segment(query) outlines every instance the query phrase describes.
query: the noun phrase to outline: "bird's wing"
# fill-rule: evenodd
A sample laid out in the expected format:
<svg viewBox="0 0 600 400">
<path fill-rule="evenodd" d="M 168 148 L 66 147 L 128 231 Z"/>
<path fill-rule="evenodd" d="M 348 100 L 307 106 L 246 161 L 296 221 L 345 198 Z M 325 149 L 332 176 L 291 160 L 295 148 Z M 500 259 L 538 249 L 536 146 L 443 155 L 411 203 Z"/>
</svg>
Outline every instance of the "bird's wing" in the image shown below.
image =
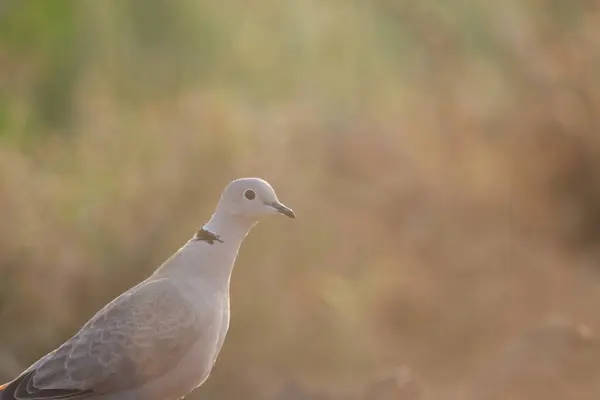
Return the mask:
<svg viewBox="0 0 600 400">
<path fill-rule="evenodd" d="M 180 294 L 177 288 L 167 279 L 146 282 L 123 294 L 100 311 L 74 336 L 53 352 L 40 360 L 14 381 L 1 394 L 0 399 L 36 400 L 69 399 L 85 397 L 93 393 L 100 394 L 112 393 L 132 389 L 159 378 L 175 366 L 202 335 L 203 318 Z"/>
</svg>

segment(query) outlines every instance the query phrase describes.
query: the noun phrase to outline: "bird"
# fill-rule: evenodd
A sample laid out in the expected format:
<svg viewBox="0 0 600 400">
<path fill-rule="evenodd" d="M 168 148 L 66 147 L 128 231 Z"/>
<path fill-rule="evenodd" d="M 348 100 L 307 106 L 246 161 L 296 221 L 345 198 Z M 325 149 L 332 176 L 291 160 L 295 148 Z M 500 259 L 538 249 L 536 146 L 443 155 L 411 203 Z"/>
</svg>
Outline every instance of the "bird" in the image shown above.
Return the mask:
<svg viewBox="0 0 600 400">
<path fill-rule="evenodd" d="M 280 202 L 272 186 L 262 178 L 238 178 L 226 186 L 210 219 L 189 240 L 146 279 L 114 299 L 99 311 L 76 333 L 60 346 L 38 360 L 12 381 L 0 386 L 0 400 L 174 400 L 181 399 L 204 383 L 213 368 L 228 331 L 230 316 L 229 288 L 232 272 L 240 246 L 252 227 L 267 214 L 280 214 L 295 219 L 295 211 Z"/>
</svg>

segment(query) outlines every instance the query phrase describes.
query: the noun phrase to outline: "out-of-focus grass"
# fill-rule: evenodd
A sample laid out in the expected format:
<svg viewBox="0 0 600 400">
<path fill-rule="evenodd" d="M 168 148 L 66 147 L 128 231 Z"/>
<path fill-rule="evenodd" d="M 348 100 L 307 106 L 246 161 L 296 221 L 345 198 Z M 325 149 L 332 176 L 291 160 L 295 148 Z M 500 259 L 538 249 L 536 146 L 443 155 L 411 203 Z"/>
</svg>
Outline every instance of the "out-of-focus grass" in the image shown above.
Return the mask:
<svg viewBox="0 0 600 400">
<path fill-rule="evenodd" d="M 289 380 L 342 392 L 382 370 L 406 363 L 421 375 L 431 393 L 447 398 L 508 343 L 551 313 L 598 327 L 597 249 L 600 239 L 599 38 L 600 15 L 592 2 L 478 1 L 252 1 L 65 1 L 4 3 L 0 9 L 0 348 L 0 375 L 7 379 L 62 341 L 108 300 L 151 272 L 208 218 L 224 184 L 237 176 L 258 175 L 269 180 L 300 217 L 294 224 L 274 219 L 258 226 L 243 247 L 232 284 L 233 319 L 230 335 L 211 379 L 194 397 L 260 398 Z"/>
</svg>

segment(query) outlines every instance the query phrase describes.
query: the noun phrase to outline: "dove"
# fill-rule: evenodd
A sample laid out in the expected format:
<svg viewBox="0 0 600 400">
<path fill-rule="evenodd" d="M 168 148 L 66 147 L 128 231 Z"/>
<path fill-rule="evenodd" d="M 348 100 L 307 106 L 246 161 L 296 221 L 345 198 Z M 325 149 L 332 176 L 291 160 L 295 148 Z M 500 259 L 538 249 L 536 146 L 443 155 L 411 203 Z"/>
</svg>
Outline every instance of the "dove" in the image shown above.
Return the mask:
<svg viewBox="0 0 600 400">
<path fill-rule="evenodd" d="M 193 237 L 146 279 L 113 300 L 98 312 L 73 336 L 63 344 L 34 363 L 14 380 L 0 387 L 0 400 L 101 400 L 178 400 L 204 383 L 212 370 L 227 334 L 230 318 L 230 303 L 229 288 L 233 267 L 242 242 L 253 226 L 262 218 L 271 214 L 280 214 L 295 219 L 294 211 L 280 202 L 271 184 L 259 178 L 242 178 L 233 181 L 226 186 L 211 218 Z"/>
</svg>

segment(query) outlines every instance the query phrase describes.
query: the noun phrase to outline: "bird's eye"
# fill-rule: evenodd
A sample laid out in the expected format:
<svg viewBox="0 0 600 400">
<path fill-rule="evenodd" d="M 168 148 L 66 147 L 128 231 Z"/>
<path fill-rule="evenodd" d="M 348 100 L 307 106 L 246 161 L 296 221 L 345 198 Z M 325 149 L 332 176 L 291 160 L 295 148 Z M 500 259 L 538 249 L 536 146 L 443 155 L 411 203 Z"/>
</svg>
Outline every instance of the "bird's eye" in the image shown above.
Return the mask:
<svg viewBox="0 0 600 400">
<path fill-rule="evenodd" d="M 249 200 L 254 200 L 256 198 L 256 194 L 253 190 L 249 189 L 244 192 L 244 197 Z"/>
</svg>

